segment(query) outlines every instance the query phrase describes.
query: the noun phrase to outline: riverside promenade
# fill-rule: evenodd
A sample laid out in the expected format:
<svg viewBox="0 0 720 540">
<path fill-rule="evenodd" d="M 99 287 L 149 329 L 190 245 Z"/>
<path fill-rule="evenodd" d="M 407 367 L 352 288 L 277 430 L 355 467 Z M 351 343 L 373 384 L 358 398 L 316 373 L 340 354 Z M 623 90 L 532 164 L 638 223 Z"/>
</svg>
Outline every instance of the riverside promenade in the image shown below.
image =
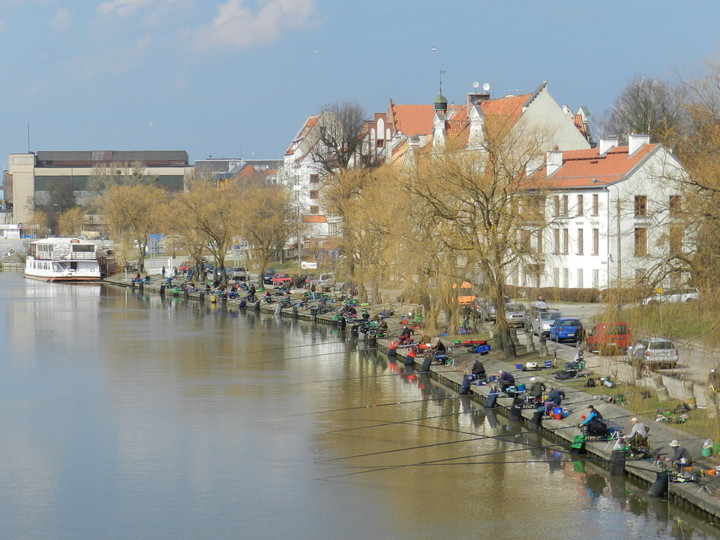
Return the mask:
<svg viewBox="0 0 720 540">
<path fill-rule="evenodd" d="M 698 470 L 714 469 L 714 463 L 700 458 L 704 437 L 689 438 L 687 433 L 668 424 L 656 422 L 654 418 L 645 417 L 619 404 L 609 404 L 595 396 L 564 385 L 539 369 L 531 371 L 517 369 L 518 363 L 538 360 L 538 356 L 527 355 L 521 344 L 518 348 L 519 358 L 511 361 L 491 355 L 481 357 L 460 347 L 451 352 L 456 361 L 450 366 L 431 366 L 428 376 L 443 385 L 457 391 L 472 362 L 476 357 L 481 359 L 488 373 L 497 373 L 501 369 L 512 372 L 518 384 L 527 384 L 532 375 L 549 386 L 563 389 L 568 397 L 562 404 L 571 414 L 562 420 L 544 420 L 539 428 L 547 436 L 561 443 L 570 443 L 581 432 L 578 426 L 589 404 L 593 404 L 612 425 L 624 427 L 629 432 L 630 418 L 636 416 L 650 428 L 650 440 L 653 451 L 658 454 L 671 454 L 670 441 L 675 439 L 688 449 Z M 669 483 L 668 494 L 678 501 L 705 512 L 716 523 L 720 523 L 720 476 L 701 476 L 701 482 Z M 614 440 L 586 441 L 586 455 L 579 459 L 587 459 L 609 467 L 615 474 L 619 470 L 652 484 L 664 469 L 664 463 L 657 460 L 645 460 L 612 462 Z M 309 309 L 288 308 L 280 309 L 276 303 L 261 303 L 244 308 L 278 316 L 314 322 L 318 324 L 334 324 L 333 313 L 316 315 Z M 511 411 L 513 397 L 499 397 L 495 409 L 512 420 L 529 421 L 535 411 L 529 407 L 524 409 Z M 175 295 L 172 290 L 165 290 L 164 295 L 184 297 L 197 302 L 221 303 L 231 310 L 240 310 L 239 300 L 223 300 L 197 292 L 187 293 L 180 291 Z M 149 284 L 133 285 L 131 279 L 119 274 L 105 280 L 106 283 L 127 287 L 133 286 L 148 294 L 160 294 L 162 280 L 153 278 Z M 492 387 L 474 385 L 470 387 L 470 396 L 482 406 Z M 555 352 L 558 362 L 570 360 L 574 350 L 567 348 Z M 378 340 L 377 344 L 380 349 L 387 350 L 389 344 L 388 340 Z M 399 329 L 399 321 L 390 320 L 390 333 Z M 414 362 L 414 369 L 419 370 L 424 358 L 419 355 Z M 405 359 L 406 350 L 398 349 L 399 362 Z"/>
</svg>

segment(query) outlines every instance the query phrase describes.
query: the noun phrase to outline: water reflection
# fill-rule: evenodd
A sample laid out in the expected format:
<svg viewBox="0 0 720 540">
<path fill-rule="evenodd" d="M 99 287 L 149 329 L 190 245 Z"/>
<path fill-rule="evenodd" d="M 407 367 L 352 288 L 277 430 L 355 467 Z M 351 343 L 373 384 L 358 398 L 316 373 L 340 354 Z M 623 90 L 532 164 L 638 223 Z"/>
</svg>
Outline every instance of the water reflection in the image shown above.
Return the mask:
<svg viewBox="0 0 720 540">
<path fill-rule="evenodd" d="M 231 310 L 225 306 L 108 287 L 85 289 L 63 288 L 0 275 L 0 298 L 7 322 L 3 336 L 8 344 L 0 369 L 3 444 L 0 448 L 0 492 L 4 536 L 12 538 L 234 538 L 243 537 L 413 538 L 456 537 L 475 532 L 487 537 L 557 536 L 602 530 L 602 537 L 712 537 L 715 532 L 695 516 L 665 502 L 644 499 L 643 488 L 625 479 L 608 478 L 601 468 L 570 455 L 561 447 L 466 396 L 460 396 L 332 327 Z"/>
</svg>

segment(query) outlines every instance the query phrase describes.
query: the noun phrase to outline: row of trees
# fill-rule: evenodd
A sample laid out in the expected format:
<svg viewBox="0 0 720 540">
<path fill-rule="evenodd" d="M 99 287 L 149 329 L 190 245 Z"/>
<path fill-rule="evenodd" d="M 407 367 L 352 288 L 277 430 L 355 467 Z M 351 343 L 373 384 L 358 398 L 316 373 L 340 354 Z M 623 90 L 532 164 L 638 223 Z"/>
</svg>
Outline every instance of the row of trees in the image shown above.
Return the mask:
<svg viewBox="0 0 720 540">
<path fill-rule="evenodd" d="M 454 324 L 458 316 L 458 288 L 464 280 L 474 284 L 478 293 L 494 302 L 498 310 L 495 334 L 506 353 L 514 353 L 503 311 L 509 272 L 521 261 L 531 267 L 533 262 L 541 262 L 522 238 L 532 230 L 541 230 L 549 225 L 543 212 L 532 211 L 545 194 L 526 190 L 519 181 L 546 147 L 547 134 L 521 131 L 500 120 L 485 126 L 485 138 L 480 148 L 470 151 L 452 146 L 417 154 L 403 166 L 355 169 L 343 165 L 330 169 L 324 189 L 324 202 L 329 211 L 342 217 L 344 245 L 351 274 L 378 301 L 380 285 L 400 291 L 406 299 L 423 303 L 431 325 L 439 311 L 449 313 Z M 652 141 L 672 148 L 689 173 L 686 177 L 658 178 L 658 182 L 679 181 L 684 206 L 680 216 L 676 208 L 672 219 L 694 239 L 691 249 L 672 253 L 647 273 L 661 282 L 669 273 L 690 275 L 695 284 L 708 288 L 716 287 L 720 278 L 715 270 L 720 257 L 720 65 L 710 62 L 707 75 L 700 80 L 670 82 L 638 77 L 631 81 L 611 109 L 609 120 L 603 124 L 600 136 L 649 133 Z M 360 156 L 355 163 L 369 163 Z"/>
<path fill-rule="evenodd" d="M 113 240 L 119 261 L 137 260 L 140 271 L 144 271 L 144 263 L 152 233 L 160 233 L 189 255 L 199 267 L 203 258 L 209 255 L 224 272 L 226 255 L 238 239 L 243 238 L 249 245 L 248 254 L 262 274 L 270 261 L 280 253 L 290 235 L 297 232 L 296 211 L 292 203 L 290 192 L 283 186 L 267 183 L 262 175 L 241 182 L 229 182 L 219 186 L 212 178 L 192 176 L 186 179 L 186 190 L 172 193 L 156 185 L 157 178 L 146 175 L 141 164 L 124 165 L 115 164 L 94 169 L 81 206 L 73 199 L 63 200 L 68 209 L 58 214 L 54 228 L 61 236 L 78 236 L 81 232 L 85 214 L 100 214 L 109 236 Z M 41 208 L 35 215 L 36 224 L 48 224 L 48 220 Z"/>
</svg>

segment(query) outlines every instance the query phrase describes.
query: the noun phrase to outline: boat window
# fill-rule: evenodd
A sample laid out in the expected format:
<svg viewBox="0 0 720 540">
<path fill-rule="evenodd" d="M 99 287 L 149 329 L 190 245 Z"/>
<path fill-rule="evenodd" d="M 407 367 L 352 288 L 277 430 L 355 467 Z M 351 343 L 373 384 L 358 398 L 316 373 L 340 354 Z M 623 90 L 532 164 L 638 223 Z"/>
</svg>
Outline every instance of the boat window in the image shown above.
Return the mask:
<svg viewBox="0 0 720 540">
<path fill-rule="evenodd" d="M 95 250 L 95 245 L 91 244 L 73 244 L 71 249 L 75 252 L 94 252 Z"/>
</svg>

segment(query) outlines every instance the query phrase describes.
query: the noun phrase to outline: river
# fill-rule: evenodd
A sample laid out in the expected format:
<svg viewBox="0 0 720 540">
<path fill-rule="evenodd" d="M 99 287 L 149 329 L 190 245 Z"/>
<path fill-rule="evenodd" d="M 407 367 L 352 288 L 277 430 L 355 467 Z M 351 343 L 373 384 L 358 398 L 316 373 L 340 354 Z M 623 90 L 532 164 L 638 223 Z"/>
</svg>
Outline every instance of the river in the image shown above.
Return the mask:
<svg viewBox="0 0 720 540">
<path fill-rule="evenodd" d="M 646 499 L 643 486 L 622 478 L 611 478 L 597 465 L 576 461 L 554 444 L 427 380 L 389 362 L 385 356 L 345 340 L 332 328 L 256 314 L 228 312 L 219 305 L 205 305 L 103 285 L 62 285 L 29 281 L 16 274 L 0 274 L 0 306 L 4 315 L 0 369 L 0 513 L 3 539 L 46 539 L 427 538 L 476 536 L 490 538 L 551 538 L 583 536 L 587 538 L 714 538 L 717 533 L 703 518 L 664 501 Z"/>
</svg>

